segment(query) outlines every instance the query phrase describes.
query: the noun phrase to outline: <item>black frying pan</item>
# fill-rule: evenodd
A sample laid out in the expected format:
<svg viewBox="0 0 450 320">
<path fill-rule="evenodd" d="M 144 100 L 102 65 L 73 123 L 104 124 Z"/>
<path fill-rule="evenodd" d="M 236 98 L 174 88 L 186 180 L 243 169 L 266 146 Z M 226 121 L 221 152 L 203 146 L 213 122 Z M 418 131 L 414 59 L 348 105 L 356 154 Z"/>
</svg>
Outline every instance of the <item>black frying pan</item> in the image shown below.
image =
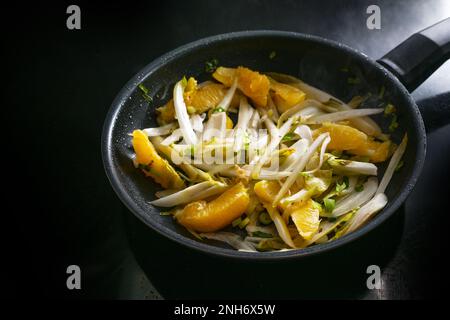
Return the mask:
<svg viewBox="0 0 450 320">
<path fill-rule="evenodd" d="M 102 139 L 102 156 L 107 175 L 115 191 L 123 202 L 140 220 L 161 234 L 181 244 L 200 251 L 225 257 L 255 260 L 273 260 L 303 257 L 327 251 L 357 239 L 378 226 L 391 216 L 407 198 L 419 176 L 425 159 L 426 135 L 421 115 L 409 92 L 413 90 L 450 57 L 450 17 L 412 36 L 376 62 L 360 52 L 339 43 L 313 36 L 290 32 L 270 31 L 249 31 L 225 34 L 204 39 L 185 45 L 153 61 L 128 82 L 113 102 L 104 124 Z M 273 71 L 293 75 L 345 101 L 356 95 L 364 95 L 368 92 L 377 98 L 382 87 L 386 88 L 383 99 L 369 99 L 364 107 L 376 107 L 384 101 L 393 103 L 398 110 L 399 127 L 391 137 L 398 143 L 406 130 L 409 140 L 402 170 L 395 174 L 386 192 L 389 202 L 383 211 L 362 228 L 335 241 L 299 250 L 280 252 L 239 252 L 221 243 L 197 240 L 169 217 L 160 215 L 159 209 L 149 204 L 159 187 L 133 167 L 131 160 L 133 153 L 128 135 L 133 129 L 155 126 L 155 108 L 163 104 L 171 97 L 173 86 L 184 74 L 202 80 L 210 79 L 210 74 L 204 73 L 205 63 L 213 58 L 219 59 L 220 65 L 229 66 L 242 65 L 263 72 Z M 141 91 L 136 87 L 143 82 L 152 94 L 154 100 L 149 104 L 143 99 Z M 386 132 L 389 125 L 389 119 L 381 116 L 374 118 Z M 274 59 L 268 57 L 273 50 L 277 53 Z M 358 80 L 348 82 L 349 78 Z"/>
</svg>

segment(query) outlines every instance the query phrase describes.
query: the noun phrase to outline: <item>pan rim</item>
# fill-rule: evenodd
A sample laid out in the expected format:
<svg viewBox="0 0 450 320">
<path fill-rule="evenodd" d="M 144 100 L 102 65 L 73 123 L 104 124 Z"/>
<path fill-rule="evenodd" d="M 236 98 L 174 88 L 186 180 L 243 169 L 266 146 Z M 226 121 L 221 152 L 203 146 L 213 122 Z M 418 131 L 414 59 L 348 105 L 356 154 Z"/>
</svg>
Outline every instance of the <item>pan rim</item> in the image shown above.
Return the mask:
<svg viewBox="0 0 450 320">
<path fill-rule="evenodd" d="M 426 136 L 424 124 L 419 110 L 414 100 L 398 78 L 377 62 L 363 53 L 342 43 L 312 35 L 288 31 L 264 30 L 248 30 L 243 31 L 221 34 L 197 40 L 179 47 L 157 58 L 143 68 L 125 84 L 114 99 L 106 116 L 102 131 L 101 144 L 101 153 L 105 172 L 115 192 L 128 209 L 140 220 L 155 231 L 169 239 L 191 249 L 214 256 L 239 260 L 260 261 L 267 261 L 290 260 L 308 257 L 327 252 L 350 243 L 369 233 L 380 225 L 393 215 L 404 202 L 413 189 L 422 170 L 426 152 Z M 413 119 L 419 134 L 419 142 L 416 148 L 416 160 L 411 174 L 405 181 L 405 187 L 400 193 L 398 197 L 390 201 L 390 206 L 378 214 L 367 224 L 361 228 L 332 242 L 297 250 L 269 252 L 244 252 L 232 249 L 222 248 L 207 244 L 188 238 L 165 226 L 154 222 L 150 215 L 146 213 L 120 184 L 117 170 L 113 167 L 112 154 L 112 133 L 116 116 L 120 111 L 121 107 L 139 83 L 143 81 L 166 62 L 173 60 L 194 49 L 218 42 L 247 38 L 264 37 L 294 38 L 299 40 L 320 43 L 344 51 L 357 58 L 363 63 L 370 64 L 385 74 L 386 79 L 394 84 L 408 103 L 414 115 Z"/>
</svg>

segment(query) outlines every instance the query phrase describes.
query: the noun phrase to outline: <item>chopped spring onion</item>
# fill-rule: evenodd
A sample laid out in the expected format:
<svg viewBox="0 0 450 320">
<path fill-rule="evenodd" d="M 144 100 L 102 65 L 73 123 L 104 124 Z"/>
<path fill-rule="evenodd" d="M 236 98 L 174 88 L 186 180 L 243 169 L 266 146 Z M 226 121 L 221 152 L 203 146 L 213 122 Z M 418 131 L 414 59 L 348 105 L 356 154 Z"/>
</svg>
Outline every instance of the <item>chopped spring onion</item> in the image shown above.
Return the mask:
<svg viewBox="0 0 450 320">
<path fill-rule="evenodd" d="M 273 238 L 273 235 L 272 234 L 259 231 L 255 231 L 257 232 L 253 232 L 252 235 L 253 237 L 268 238 Z"/>
<path fill-rule="evenodd" d="M 153 99 L 149 94 L 149 91 L 142 83 L 138 85 L 138 88 L 142 91 L 142 95 L 144 99 L 145 100 L 149 103 L 150 103 L 154 100 Z"/>
<path fill-rule="evenodd" d="M 397 120 L 397 116 L 396 114 L 392 114 L 391 122 L 390 123 L 389 128 L 388 128 L 390 132 L 394 132 L 396 128 L 398 128 L 399 125 Z"/>
<path fill-rule="evenodd" d="M 384 109 L 384 115 L 387 116 L 392 114 L 396 112 L 396 110 L 395 106 L 390 103 L 389 104 L 388 103 Z"/>
<path fill-rule="evenodd" d="M 264 211 L 260 213 L 258 218 L 259 222 L 263 224 L 264 225 L 268 225 L 272 223 L 272 221 L 269 214 L 265 211 Z"/>
<path fill-rule="evenodd" d="M 271 60 L 275 58 L 276 56 L 276 51 L 271 51 L 269 55 L 269 59 L 271 59 Z"/>
<path fill-rule="evenodd" d="M 225 110 L 221 107 L 220 106 L 214 109 L 213 110 L 212 112 L 215 113 L 220 112 L 224 112 Z"/>
<path fill-rule="evenodd" d="M 331 198 L 324 198 L 323 202 L 324 204 L 325 210 L 330 213 L 332 213 L 335 207 L 335 200 Z"/>
<path fill-rule="evenodd" d="M 247 217 L 245 218 L 240 222 L 238 226 L 239 226 L 240 229 L 242 229 L 246 227 L 250 221 L 250 219 L 251 218 Z"/>
<path fill-rule="evenodd" d="M 395 169 L 395 172 L 399 171 L 403 166 L 404 164 L 405 163 L 401 160 L 398 164 Z"/>
<path fill-rule="evenodd" d="M 215 58 L 211 60 L 206 62 L 205 65 L 205 71 L 208 73 L 212 73 L 217 69 L 218 65 L 218 59 Z"/>
<path fill-rule="evenodd" d="M 286 136 L 285 134 L 281 140 L 281 142 L 286 142 L 294 140 L 296 136 L 295 135 L 293 132 L 289 132 L 291 133 L 287 133 Z"/>
<path fill-rule="evenodd" d="M 240 217 L 232 221 L 232 226 L 235 227 L 239 225 L 242 221 L 242 218 Z"/>
<path fill-rule="evenodd" d="M 385 92 L 385 86 L 381 86 L 380 90 L 379 95 L 378 94 L 379 99 L 383 99 Z"/>
</svg>

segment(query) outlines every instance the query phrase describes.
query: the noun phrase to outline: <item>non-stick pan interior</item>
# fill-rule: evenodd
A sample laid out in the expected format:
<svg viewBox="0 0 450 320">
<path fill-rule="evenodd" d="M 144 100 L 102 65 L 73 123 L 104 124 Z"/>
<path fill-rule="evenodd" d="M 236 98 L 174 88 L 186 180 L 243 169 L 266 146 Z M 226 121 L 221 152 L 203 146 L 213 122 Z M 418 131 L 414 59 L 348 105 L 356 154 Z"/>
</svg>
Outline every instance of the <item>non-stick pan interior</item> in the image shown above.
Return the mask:
<svg viewBox="0 0 450 320">
<path fill-rule="evenodd" d="M 248 253 L 238 252 L 217 242 L 200 242 L 178 225 L 169 217 L 160 215 L 160 210 L 147 203 L 153 199 L 158 186 L 134 168 L 131 159 L 133 154 L 129 134 L 134 129 L 156 126 L 155 117 L 155 108 L 164 104 L 172 95 L 173 84 L 185 76 L 193 76 L 200 80 L 211 79 L 211 75 L 205 72 L 205 62 L 215 59 L 219 60 L 219 65 L 231 67 L 242 65 L 263 72 L 277 72 L 290 74 L 339 98 L 344 101 L 349 101 L 354 95 L 370 95 L 363 107 L 378 107 L 390 102 L 397 108 L 399 128 L 392 133 L 392 140 L 399 143 L 403 134 L 407 131 L 409 139 L 403 167 L 394 177 L 386 192 L 390 201 L 388 205 L 369 225 L 352 235 L 342 238 L 333 244 L 316 246 L 302 251 L 301 255 L 330 248 L 360 235 L 387 218 L 402 202 L 414 183 L 416 177 L 413 173 L 420 170 L 424 155 L 424 130 L 417 108 L 399 82 L 369 58 L 344 46 L 312 37 L 289 33 L 267 32 L 248 32 L 215 37 L 176 50 L 148 65 L 144 70 L 128 83 L 115 100 L 105 125 L 103 139 L 103 153 L 106 170 L 116 191 L 128 207 L 143 221 L 158 231 L 174 239 L 194 247 L 223 255 L 269 258 L 276 256 L 293 256 L 294 252 L 274 253 Z M 146 102 L 137 86 L 142 81 L 149 90 L 153 98 L 151 103 Z M 389 132 L 388 128 L 391 118 L 381 115 L 373 117 L 381 126 L 385 132 Z M 379 177 L 380 180 L 386 166 L 381 166 Z M 380 93 L 383 89 L 384 93 L 382 100 Z"/>
</svg>

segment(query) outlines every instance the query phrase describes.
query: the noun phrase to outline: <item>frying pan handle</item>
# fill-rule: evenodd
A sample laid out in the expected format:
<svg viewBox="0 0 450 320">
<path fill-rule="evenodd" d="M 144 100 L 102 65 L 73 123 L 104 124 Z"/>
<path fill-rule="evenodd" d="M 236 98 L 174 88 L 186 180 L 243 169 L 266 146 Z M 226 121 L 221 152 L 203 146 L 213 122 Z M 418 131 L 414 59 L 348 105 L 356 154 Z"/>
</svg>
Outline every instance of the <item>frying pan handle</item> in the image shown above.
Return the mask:
<svg viewBox="0 0 450 320">
<path fill-rule="evenodd" d="M 450 57 L 450 18 L 447 18 L 411 36 L 380 59 L 377 61 L 394 74 L 405 86 L 410 92 L 417 88 L 423 82 Z"/>
</svg>

